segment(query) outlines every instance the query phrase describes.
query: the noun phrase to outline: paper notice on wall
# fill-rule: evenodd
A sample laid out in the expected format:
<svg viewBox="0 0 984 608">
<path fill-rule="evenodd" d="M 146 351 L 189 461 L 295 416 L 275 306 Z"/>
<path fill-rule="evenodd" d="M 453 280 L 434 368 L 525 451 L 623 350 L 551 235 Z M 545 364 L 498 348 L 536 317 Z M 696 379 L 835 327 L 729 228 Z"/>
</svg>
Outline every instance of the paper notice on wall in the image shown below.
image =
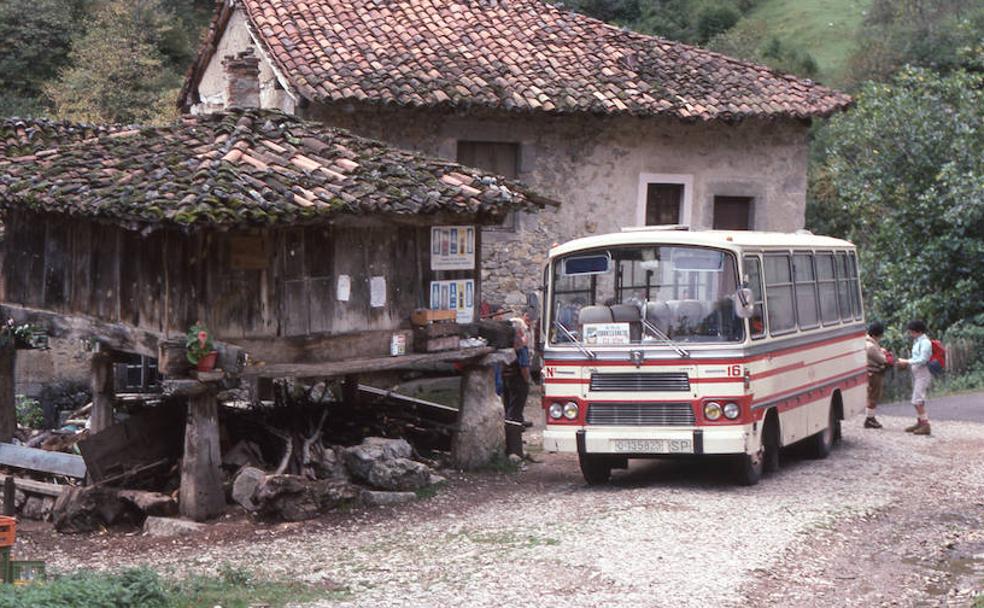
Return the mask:
<svg viewBox="0 0 984 608">
<path fill-rule="evenodd" d="M 430 285 L 430 308 L 436 310 L 456 310 L 456 320 L 460 323 L 469 323 L 474 320 L 475 298 L 475 284 L 473 279 L 464 280 L 432 281 Z"/>
<path fill-rule="evenodd" d="M 384 276 L 375 276 L 370 278 L 370 306 L 376 308 L 385 306 L 386 302 L 386 281 Z"/>
<path fill-rule="evenodd" d="M 351 280 L 349 275 L 342 274 L 338 276 L 337 283 L 337 300 L 341 302 L 347 302 L 350 300 L 351 292 Z"/>
<path fill-rule="evenodd" d="M 475 237 L 476 231 L 474 226 L 433 226 L 431 233 L 431 270 L 469 270 L 475 268 Z"/>
</svg>

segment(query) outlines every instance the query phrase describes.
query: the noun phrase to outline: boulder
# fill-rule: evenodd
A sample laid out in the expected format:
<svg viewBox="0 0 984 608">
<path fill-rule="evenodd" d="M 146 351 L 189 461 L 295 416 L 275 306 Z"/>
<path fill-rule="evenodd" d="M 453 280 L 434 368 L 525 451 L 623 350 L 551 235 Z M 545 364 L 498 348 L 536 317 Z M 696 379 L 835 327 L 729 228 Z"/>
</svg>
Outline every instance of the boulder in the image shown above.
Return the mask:
<svg viewBox="0 0 984 608">
<path fill-rule="evenodd" d="M 372 506 L 387 506 L 411 502 L 417 499 L 416 493 L 412 492 L 399 492 L 381 491 L 363 490 L 361 494 L 361 500 L 366 504 Z"/>
<path fill-rule="evenodd" d="M 312 475 L 319 479 L 332 479 L 343 480 L 348 479 L 348 470 L 340 454 L 331 446 L 323 446 L 319 444 L 316 448 L 312 448 L 312 460 L 310 464 Z"/>
<path fill-rule="evenodd" d="M 133 507 L 119 497 L 116 490 L 99 486 L 71 487 L 65 489 L 55 502 L 53 510 L 54 526 L 61 533 L 84 533 L 100 529 L 114 524 L 137 521 L 139 515 Z"/>
<path fill-rule="evenodd" d="M 428 486 L 430 482 L 431 471 L 426 465 L 404 458 L 397 458 L 391 460 L 381 459 L 373 462 L 366 480 L 373 486 L 382 490 L 397 491 L 413 491 Z"/>
<path fill-rule="evenodd" d="M 262 480 L 254 495 L 254 500 L 258 507 L 258 513 L 265 518 L 289 521 L 300 521 L 317 517 L 321 512 L 329 510 L 354 500 L 357 495 L 355 489 L 348 482 L 337 480 L 311 480 L 295 475 L 269 475 Z"/>
<path fill-rule="evenodd" d="M 222 465 L 236 469 L 246 466 L 255 467 L 263 465 L 261 449 L 256 443 L 248 440 L 240 440 L 222 456 Z"/>
<path fill-rule="evenodd" d="M 150 516 L 144 521 L 143 531 L 147 536 L 162 537 L 172 537 L 193 534 L 201 531 L 207 527 L 203 524 L 197 523 L 191 521 L 173 518 Z"/>
<path fill-rule="evenodd" d="M 381 460 L 408 459 L 412 456 L 412 447 L 405 439 L 389 439 L 378 437 L 368 437 L 359 445 L 346 448 L 343 453 L 344 462 L 352 476 L 361 480 L 367 481 L 374 462 Z"/>
<path fill-rule="evenodd" d="M 154 516 L 167 517 L 176 515 L 178 512 L 178 505 L 176 500 L 172 497 L 168 495 L 155 492 L 136 490 L 124 490 L 117 492 L 120 499 L 136 508 L 148 516 Z"/>
<path fill-rule="evenodd" d="M 43 506 L 43 501 L 42 497 L 36 496 L 29 496 L 26 500 L 20 512 L 20 516 L 27 519 L 37 520 L 40 521 L 44 519 Z"/>
<path fill-rule="evenodd" d="M 234 479 L 231 493 L 232 499 L 248 511 L 254 511 L 258 508 L 254 498 L 257 489 L 266 476 L 265 472 L 254 467 L 245 467 L 237 473 Z"/>
</svg>

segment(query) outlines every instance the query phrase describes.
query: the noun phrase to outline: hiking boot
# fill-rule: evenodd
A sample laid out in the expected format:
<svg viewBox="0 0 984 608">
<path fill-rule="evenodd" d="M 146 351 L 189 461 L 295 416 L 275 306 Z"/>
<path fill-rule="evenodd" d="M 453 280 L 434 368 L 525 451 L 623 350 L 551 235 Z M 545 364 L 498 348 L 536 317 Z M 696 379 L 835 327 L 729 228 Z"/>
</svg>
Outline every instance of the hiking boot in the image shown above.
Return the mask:
<svg viewBox="0 0 984 608">
<path fill-rule="evenodd" d="M 922 424 L 917 428 L 913 431 L 913 435 L 922 435 L 927 436 L 931 435 L 931 429 L 930 424 L 927 422 Z"/>
<path fill-rule="evenodd" d="M 922 422 L 918 421 L 915 424 L 905 428 L 905 432 L 910 433 L 912 433 L 922 426 Z"/>
<path fill-rule="evenodd" d="M 867 417 L 864 422 L 864 428 L 869 429 L 879 429 L 883 428 L 882 424 L 877 421 L 875 417 Z"/>
</svg>

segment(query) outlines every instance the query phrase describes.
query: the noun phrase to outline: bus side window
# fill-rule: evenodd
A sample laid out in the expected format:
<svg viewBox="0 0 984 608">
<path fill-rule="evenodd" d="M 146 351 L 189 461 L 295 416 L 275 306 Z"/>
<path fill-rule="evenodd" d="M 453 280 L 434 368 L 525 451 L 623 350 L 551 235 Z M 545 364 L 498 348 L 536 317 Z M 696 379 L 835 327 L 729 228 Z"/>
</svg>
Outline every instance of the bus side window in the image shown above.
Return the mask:
<svg viewBox="0 0 984 608">
<path fill-rule="evenodd" d="M 772 335 L 787 333 L 796 330 L 796 317 L 794 291 L 790 261 L 790 257 L 787 253 L 777 255 L 766 255 L 764 261 L 764 273 L 766 289 L 766 298 L 769 328 Z"/>
<path fill-rule="evenodd" d="M 862 306 L 859 273 L 856 254 L 852 251 L 849 255 L 849 273 L 852 279 L 852 305 L 855 319 L 860 320 L 863 318 L 863 311 Z"/>
<path fill-rule="evenodd" d="M 836 324 L 839 320 L 839 315 L 837 305 L 837 284 L 834 263 L 834 257 L 832 253 L 817 253 L 815 257 L 819 292 L 821 318 L 824 325 Z"/>
<path fill-rule="evenodd" d="M 848 271 L 848 261 L 846 252 L 837 252 L 837 274 L 839 283 L 838 296 L 841 320 L 846 321 L 853 320 L 854 316 L 853 295 L 853 281 Z"/>
<path fill-rule="evenodd" d="M 749 320 L 750 334 L 753 339 L 762 339 L 766 334 L 767 328 L 765 322 L 764 309 L 764 301 L 762 285 L 761 266 L 760 260 L 757 257 L 747 256 L 744 259 L 744 273 L 748 288 L 752 290 L 753 296 L 754 311 Z"/>
<path fill-rule="evenodd" d="M 813 262 L 813 255 L 809 253 L 798 253 L 793 256 L 794 277 L 796 297 L 797 315 L 800 329 L 812 329 L 819 326 L 819 318 L 817 288 Z"/>
</svg>

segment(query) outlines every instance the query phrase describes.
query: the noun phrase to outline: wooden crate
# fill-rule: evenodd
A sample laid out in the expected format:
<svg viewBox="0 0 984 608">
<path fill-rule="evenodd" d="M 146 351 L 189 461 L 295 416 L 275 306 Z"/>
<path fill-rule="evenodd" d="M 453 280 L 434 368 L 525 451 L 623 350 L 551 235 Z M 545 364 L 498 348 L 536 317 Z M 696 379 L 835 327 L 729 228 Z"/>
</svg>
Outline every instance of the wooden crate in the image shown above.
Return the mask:
<svg viewBox="0 0 984 608">
<path fill-rule="evenodd" d="M 439 310 L 425 309 L 421 308 L 414 311 L 411 316 L 411 321 L 414 326 L 424 326 L 432 323 L 449 322 L 456 322 L 456 310 Z"/>
</svg>

